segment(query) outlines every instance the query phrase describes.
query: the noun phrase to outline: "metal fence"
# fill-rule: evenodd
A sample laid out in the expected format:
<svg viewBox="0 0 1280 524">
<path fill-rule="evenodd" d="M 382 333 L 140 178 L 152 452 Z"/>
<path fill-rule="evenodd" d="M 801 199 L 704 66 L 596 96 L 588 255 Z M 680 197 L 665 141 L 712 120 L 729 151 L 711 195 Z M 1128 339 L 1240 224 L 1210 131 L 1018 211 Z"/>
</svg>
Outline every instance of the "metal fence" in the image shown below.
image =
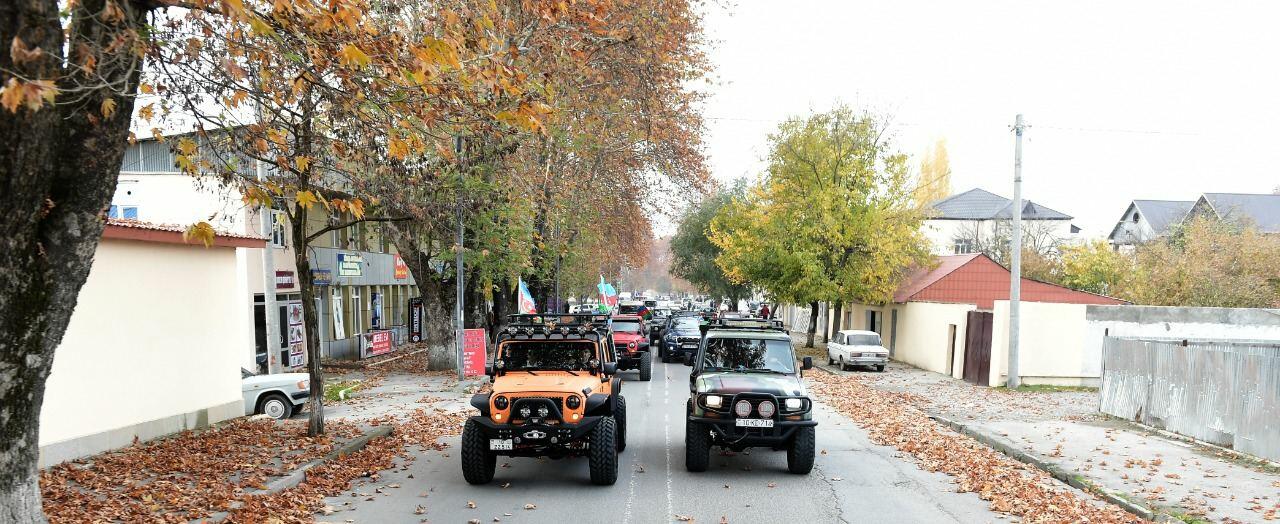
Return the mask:
<svg viewBox="0 0 1280 524">
<path fill-rule="evenodd" d="M 1280 460 L 1280 342 L 1204 341 L 1163 340 L 1105 337 L 1104 344 L 1100 411 L 1271 460 Z"/>
</svg>

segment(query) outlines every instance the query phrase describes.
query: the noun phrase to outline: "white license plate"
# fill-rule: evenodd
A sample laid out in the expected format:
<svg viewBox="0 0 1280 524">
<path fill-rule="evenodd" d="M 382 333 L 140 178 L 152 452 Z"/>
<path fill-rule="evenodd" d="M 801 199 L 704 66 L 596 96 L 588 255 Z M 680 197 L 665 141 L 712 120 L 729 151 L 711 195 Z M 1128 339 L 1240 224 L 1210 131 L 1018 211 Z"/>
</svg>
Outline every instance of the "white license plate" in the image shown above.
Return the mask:
<svg viewBox="0 0 1280 524">
<path fill-rule="evenodd" d="M 489 446 L 491 450 L 513 450 L 513 443 L 512 439 L 490 439 Z"/>
<path fill-rule="evenodd" d="M 770 419 L 736 419 L 736 427 L 743 427 L 770 428 L 774 427 L 774 421 Z"/>
<path fill-rule="evenodd" d="M 683 347 L 681 348 L 690 349 L 696 349 L 698 345 L 694 344 L 685 344 L 681 346 Z"/>
</svg>

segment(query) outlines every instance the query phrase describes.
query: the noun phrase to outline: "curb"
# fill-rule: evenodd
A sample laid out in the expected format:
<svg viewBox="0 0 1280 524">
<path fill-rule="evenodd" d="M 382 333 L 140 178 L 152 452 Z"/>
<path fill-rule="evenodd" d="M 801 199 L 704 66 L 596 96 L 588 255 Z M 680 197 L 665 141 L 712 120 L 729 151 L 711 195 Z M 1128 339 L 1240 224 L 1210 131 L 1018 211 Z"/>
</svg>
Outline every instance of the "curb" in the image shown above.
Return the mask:
<svg viewBox="0 0 1280 524">
<path fill-rule="evenodd" d="M 384 425 L 375 427 L 370 431 L 335 449 L 324 456 L 313 460 L 295 469 L 285 476 L 270 482 L 266 485 L 266 489 L 249 493 L 250 496 L 258 496 L 275 494 L 296 486 L 305 480 L 307 471 L 339 457 L 361 450 L 372 440 L 390 435 L 393 430 L 392 426 Z"/>
<path fill-rule="evenodd" d="M 1134 515 L 1149 521 L 1178 523 L 1182 521 L 1160 510 L 1137 504 L 1112 491 L 1092 483 L 1080 476 L 1070 474 L 1054 464 L 1043 460 L 1016 448 L 993 435 L 935 414 L 928 414 L 929 418 L 959 433 L 970 437 L 1020 462 L 1036 467 L 1054 478 L 1075 488 L 1095 495 L 1113 504 Z"/>
</svg>

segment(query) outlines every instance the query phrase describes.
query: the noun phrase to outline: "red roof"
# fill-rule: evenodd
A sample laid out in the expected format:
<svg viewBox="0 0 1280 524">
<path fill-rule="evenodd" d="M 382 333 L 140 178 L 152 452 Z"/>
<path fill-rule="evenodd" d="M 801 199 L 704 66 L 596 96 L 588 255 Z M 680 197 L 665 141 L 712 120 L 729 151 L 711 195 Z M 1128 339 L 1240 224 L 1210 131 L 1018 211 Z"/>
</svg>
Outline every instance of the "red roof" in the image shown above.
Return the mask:
<svg viewBox="0 0 1280 524">
<path fill-rule="evenodd" d="M 203 245 L 198 241 L 188 242 L 184 235 L 187 228 L 180 225 L 145 222 L 136 220 L 108 218 L 104 228 L 103 238 L 182 244 Z M 215 236 L 211 245 L 221 247 L 236 247 L 263 248 L 266 239 L 261 237 L 220 231 L 216 231 Z"/>
<path fill-rule="evenodd" d="M 923 268 L 911 274 L 895 293 L 894 302 L 901 303 L 915 301 L 976 304 L 979 309 L 993 309 L 995 300 L 1009 300 L 1011 275 L 1010 271 L 981 253 L 938 257 L 939 264 L 933 269 Z M 1126 304 L 1121 300 L 1025 278 L 1021 278 L 1021 299 L 1030 302 L 1067 303 L 1078 304 Z"/>
</svg>

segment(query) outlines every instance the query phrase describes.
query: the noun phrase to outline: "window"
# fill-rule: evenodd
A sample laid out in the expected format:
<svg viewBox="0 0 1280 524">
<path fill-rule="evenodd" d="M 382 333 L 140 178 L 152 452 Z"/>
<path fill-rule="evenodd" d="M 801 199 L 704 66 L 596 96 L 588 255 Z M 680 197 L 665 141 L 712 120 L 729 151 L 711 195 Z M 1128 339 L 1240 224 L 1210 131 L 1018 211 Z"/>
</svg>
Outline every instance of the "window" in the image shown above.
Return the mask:
<svg viewBox="0 0 1280 524">
<path fill-rule="evenodd" d="M 851 345 L 881 346 L 881 337 L 877 334 L 852 334 L 848 336 L 848 341 L 844 343 Z"/>
<path fill-rule="evenodd" d="M 972 239 L 962 238 L 955 238 L 953 246 L 954 254 L 967 254 L 976 252 L 976 247 L 975 243 Z"/>
<path fill-rule="evenodd" d="M 287 216 L 283 211 L 271 210 L 271 232 L 272 230 L 271 241 L 272 245 L 276 247 L 287 247 L 287 236 L 286 232 Z"/>
<path fill-rule="evenodd" d="M 707 338 L 703 352 L 703 365 L 705 370 L 726 369 L 756 369 L 789 374 L 794 372 L 795 357 L 788 340 L 731 338 Z"/>
<path fill-rule="evenodd" d="M 343 294 L 340 287 L 333 285 L 331 303 L 332 309 L 333 339 L 338 340 L 346 338 L 344 327 L 343 304 Z"/>
<path fill-rule="evenodd" d="M 1135 211 L 1135 212 L 1132 217 L 1132 222 L 1135 223 L 1135 224 L 1139 222 L 1139 213 Z"/>
<path fill-rule="evenodd" d="M 109 218 L 126 219 L 132 219 L 136 220 L 138 217 L 138 210 L 137 206 L 127 206 L 111 205 L 109 209 Z"/>
<path fill-rule="evenodd" d="M 350 320 L 353 335 L 364 331 L 362 309 L 363 311 L 360 289 L 358 286 L 351 286 L 350 291 L 351 304 L 350 307 L 351 313 Z"/>
</svg>

